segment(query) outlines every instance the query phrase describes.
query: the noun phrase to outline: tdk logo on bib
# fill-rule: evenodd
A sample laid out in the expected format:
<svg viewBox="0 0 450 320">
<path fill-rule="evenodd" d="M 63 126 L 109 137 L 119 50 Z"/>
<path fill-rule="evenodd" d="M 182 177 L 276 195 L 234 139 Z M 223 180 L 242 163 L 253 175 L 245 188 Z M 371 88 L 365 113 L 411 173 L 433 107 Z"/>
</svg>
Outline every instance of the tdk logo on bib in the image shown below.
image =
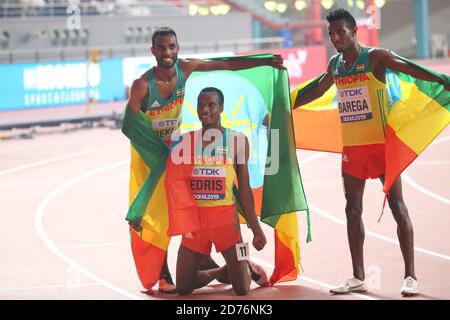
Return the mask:
<svg viewBox="0 0 450 320">
<path fill-rule="evenodd" d="M 341 98 L 357 96 L 361 96 L 362 94 L 362 89 L 360 88 L 356 88 L 358 89 L 341 90 L 340 93 Z"/>
<path fill-rule="evenodd" d="M 154 124 L 154 127 L 160 128 L 167 127 L 176 126 L 178 123 L 178 119 L 168 119 L 166 120 L 156 120 L 157 124 L 156 127 Z"/>
<path fill-rule="evenodd" d="M 225 200 L 226 176 L 226 169 L 223 167 L 194 167 L 192 173 L 190 181 L 190 187 L 193 192 L 194 200 Z"/>
<path fill-rule="evenodd" d="M 343 123 L 361 121 L 372 119 L 373 118 L 368 88 L 367 86 L 363 87 L 347 89 L 342 89 L 338 90 L 337 101 L 338 99 L 338 105 L 341 121 Z"/>
<path fill-rule="evenodd" d="M 206 168 L 202 167 L 204 168 L 194 168 L 193 171 L 193 175 L 196 176 L 222 176 L 223 174 L 223 168 Z"/>
<path fill-rule="evenodd" d="M 152 120 L 152 127 L 158 135 L 159 135 L 161 139 L 164 139 L 168 137 L 172 134 L 172 132 L 178 128 L 179 119 L 163 119 L 165 120 L 159 119 L 155 119 L 157 120 Z"/>
</svg>

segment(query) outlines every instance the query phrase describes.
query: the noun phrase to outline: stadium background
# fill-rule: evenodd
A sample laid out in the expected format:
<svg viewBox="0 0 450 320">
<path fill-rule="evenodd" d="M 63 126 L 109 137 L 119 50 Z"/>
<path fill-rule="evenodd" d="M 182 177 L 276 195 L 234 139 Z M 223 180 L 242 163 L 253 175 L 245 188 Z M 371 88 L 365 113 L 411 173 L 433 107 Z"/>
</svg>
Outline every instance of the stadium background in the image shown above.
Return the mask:
<svg viewBox="0 0 450 320">
<path fill-rule="evenodd" d="M 128 204 L 129 143 L 119 130 L 121 115 L 125 107 L 130 83 L 154 62 L 149 50 L 150 35 L 157 26 L 168 25 L 177 31 L 181 47 L 180 56 L 191 57 L 226 56 L 264 51 L 283 53 L 293 86 L 322 72 L 334 51 L 327 38 L 325 17 L 328 10 L 345 6 L 357 19 L 361 43 L 389 48 L 445 74 L 450 74 L 448 42 L 450 34 L 450 2 L 446 0 L 390 0 L 220 1 L 153 1 L 119 0 L 112 1 L 0 0 L 0 299 L 168 299 L 163 295 L 148 297 L 139 293 L 141 288 L 130 252 L 127 225 L 124 219 Z M 381 224 L 376 223 L 383 197 L 379 181 L 368 181 L 365 197 L 366 248 L 368 281 L 373 285 L 370 294 L 331 298 L 327 289 L 343 280 L 351 267 L 345 230 L 344 205 L 338 155 L 301 151 L 298 155 L 311 212 L 313 243 L 304 244 L 306 225 L 304 215 L 299 219 L 303 266 L 306 272 L 293 283 L 251 291 L 249 299 L 339 299 L 398 299 L 403 273 L 393 219 L 386 214 Z M 448 128 L 404 174 L 405 195 L 415 228 L 416 264 L 423 294 L 416 299 L 449 299 L 450 283 L 448 227 L 450 198 L 447 175 L 437 173 L 448 172 Z M 191 299 L 235 299 L 229 289 L 214 284 L 196 294 Z M 272 244 L 270 240 L 266 251 L 254 256 L 270 272 Z M 178 241 L 172 241 L 169 251 L 169 266 L 174 270 Z"/>
</svg>

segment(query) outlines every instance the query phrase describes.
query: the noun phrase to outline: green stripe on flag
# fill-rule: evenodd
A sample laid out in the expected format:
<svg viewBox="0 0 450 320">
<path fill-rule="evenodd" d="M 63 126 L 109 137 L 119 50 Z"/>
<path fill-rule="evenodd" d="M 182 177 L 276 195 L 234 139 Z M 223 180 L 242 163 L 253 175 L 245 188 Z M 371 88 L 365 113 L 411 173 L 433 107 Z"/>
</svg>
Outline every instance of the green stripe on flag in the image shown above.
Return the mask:
<svg viewBox="0 0 450 320">
<path fill-rule="evenodd" d="M 432 82 L 418 79 L 408 75 L 398 72 L 392 71 L 388 69 L 387 71 L 395 72 L 401 81 L 404 81 L 409 83 L 413 83 L 417 86 L 420 91 L 436 101 L 450 112 L 450 92 L 445 89 L 444 85 L 436 82 Z M 418 64 L 417 64 L 412 61 L 397 55 L 394 55 L 399 59 L 422 70 L 430 73 L 440 79 L 444 83 L 450 86 L 450 76 L 442 74 Z"/>
</svg>

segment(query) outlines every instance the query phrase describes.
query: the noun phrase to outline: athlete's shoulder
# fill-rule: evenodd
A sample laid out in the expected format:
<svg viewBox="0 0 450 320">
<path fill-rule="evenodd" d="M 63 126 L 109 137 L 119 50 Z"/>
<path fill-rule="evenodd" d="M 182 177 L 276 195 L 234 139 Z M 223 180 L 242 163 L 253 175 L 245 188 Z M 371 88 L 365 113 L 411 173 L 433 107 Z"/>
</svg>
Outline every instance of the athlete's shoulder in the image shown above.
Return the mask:
<svg viewBox="0 0 450 320">
<path fill-rule="evenodd" d="M 191 74 L 191 73 L 197 69 L 198 63 L 202 61 L 203 60 L 197 59 L 185 58 L 183 59 L 178 59 L 178 62 L 181 69 L 184 75 L 186 80 Z"/>
<path fill-rule="evenodd" d="M 148 82 L 149 78 L 148 74 L 150 70 L 149 70 L 144 73 L 138 78 L 135 79 L 133 83 L 136 86 L 144 88 L 148 88 Z"/>
<path fill-rule="evenodd" d="M 199 59 L 185 58 L 179 58 L 178 61 L 182 66 L 184 65 L 188 65 L 194 62 Z"/>
<path fill-rule="evenodd" d="M 373 46 L 369 52 L 369 57 L 371 65 L 374 66 L 378 65 L 379 63 L 383 64 L 393 56 L 392 51 L 384 48 L 374 47 Z"/>
<path fill-rule="evenodd" d="M 376 58 L 382 56 L 390 55 L 392 51 L 384 48 L 376 47 L 368 47 L 368 52 L 370 57 L 374 57 Z"/>
<path fill-rule="evenodd" d="M 149 87 L 148 82 L 148 78 L 146 78 L 143 74 L 142 76 L 134 80 L 132 84 L 131 91 L 137 93 L 144 94 L 147 92 Z"/>
</svg>

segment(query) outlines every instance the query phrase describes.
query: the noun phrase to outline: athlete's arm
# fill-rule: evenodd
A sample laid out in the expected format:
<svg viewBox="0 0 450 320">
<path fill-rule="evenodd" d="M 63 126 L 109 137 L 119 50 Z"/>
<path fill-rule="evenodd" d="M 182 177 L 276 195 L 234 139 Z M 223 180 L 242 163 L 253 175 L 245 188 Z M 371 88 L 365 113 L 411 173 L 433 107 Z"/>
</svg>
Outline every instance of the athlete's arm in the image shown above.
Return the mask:
<svg viewBox="0 0 450 320">
<path fill-rule="evenodd" d="M 376 66 L 381 65 L 382 67 L 392 69 L 390 70 L 401 72 L 422 80 L 433 82 L 437 82 L 441 83 L 440 79 L 434 75 L 413 65 L 411 65 L 397 58 L 393 53 L 388 50 L 380 48 L 376 48 L 371 54 L 371 60 Z M 443 83 L 448 91 L 450 87 Z"/>
<path fill-rule="evenodd" d="M 321 79 L 320 79 L 317 87 L 302 95 L 297 95 L 293 108 L 294 109 L 307 104 L 319 98 L 333 85 L 334 81 L 332 74 L 332 64 L 333 58 L 331 58 L 328 64 L 327 70 Z"/>
<path fill-rule="evenodd" d="M 235 152 L 236 156 L 235 157 L 236 169 L 238 184 L 239 195 L 242 207 L 247 214 L 248 223 L 253 233 L 253 245 L 258 251 L 263 249 L 267 242 L 258 220 L 255 212 L 253 195 L 250 187 L 249 180 L 248 166 L 247 165 L 249 154 L 249 146 L 247 138 L 243 139 L 234 138 Z M 242 141 L 246 143 L 243 145 Z"/>
<path fill-rule="evenodd" d="M 142 101 L 147 94 L 149 89 L 148 87 L 148 83 L 144 76 L 142 76 L 142 77 L 135 80 L 133 82 L 130 92 L 130 97 L 128 103 L 128 107 L 137 115 L 139 115 Z"/>
<path fill-rule="evenodd" d="M 204 71 L 227 70 L 231 70 L 233 71 L 251 68 L 261 66 L 271 66 L 277 68 L 283 68 L 283 59 L 279 54 L 274 54 L 273 57 L 267 58 L 247 58 L 243 57 L 235 59 L 223 61 L 215 60 L 187 59 L 181 60 L 182 67 L 185 75 L 187 78 L 193 71 Z"/>
</svg>

